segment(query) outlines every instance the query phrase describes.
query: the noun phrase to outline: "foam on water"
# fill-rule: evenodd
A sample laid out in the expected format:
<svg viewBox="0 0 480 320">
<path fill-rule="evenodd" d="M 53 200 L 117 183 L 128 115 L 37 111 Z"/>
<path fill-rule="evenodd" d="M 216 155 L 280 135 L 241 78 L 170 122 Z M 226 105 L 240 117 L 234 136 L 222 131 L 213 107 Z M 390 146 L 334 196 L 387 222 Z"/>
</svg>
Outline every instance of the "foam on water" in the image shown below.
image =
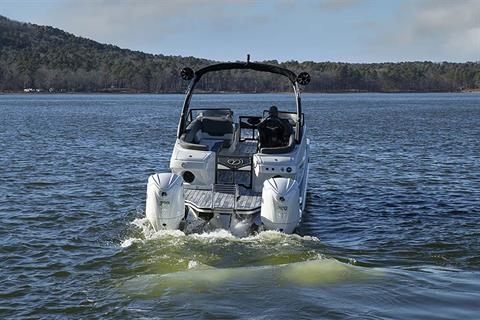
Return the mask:
<svg viewBox="0 0 480 320">
<path fill-rule="evenodd" d="M 139 242 L 143 242 L 143 240 L 136 238 L 127 238 L 121 243 L 121 247 L 124 248 L 130 247 L 133 244 Z"/>
<path fill-rule="evenodd" d="M 147 218 L 136 218 L 129 224 L 139 231 L 139 235 L 137 232 L 137 237 L 129 237 L 123 240 L 120 246 L 123 248 L 131 247 L 130 246 L 135 243 L 145 243 L 145 241 L 163 238 L 166 237 L 178 237 L 185 236 L 185 233 L 179 230 L 165 230 L 155 231 L 151 226 Z"/>
<path fill-rule="evenodd" d="M 222 229 L 201 233 L 186 234 L 179 230 L 163 230 L 155 231 L 151 226 L 147 218 L 136 218 L 129 224 L 139 232 L 137 237 L 129 237 L 123 240 L 120 246 L 124 248 L 130 247 L 133 243 L 144 243 L 148 241 L 169 238 L 182 238 L 196 240 L 206 243 L 212 243 L 225 240 L 233 242 L 248 243 L 261 243 L 276 242 L 277 244 L 286 245 L 303 242 L 320 242 L 318 238 L 311 236 L 302 236 L 295 234 L 287 234 L 275 231 L 264 231 L 257 234 L 241 238 L 237 237 L 227 230 Z"/>
</svg>

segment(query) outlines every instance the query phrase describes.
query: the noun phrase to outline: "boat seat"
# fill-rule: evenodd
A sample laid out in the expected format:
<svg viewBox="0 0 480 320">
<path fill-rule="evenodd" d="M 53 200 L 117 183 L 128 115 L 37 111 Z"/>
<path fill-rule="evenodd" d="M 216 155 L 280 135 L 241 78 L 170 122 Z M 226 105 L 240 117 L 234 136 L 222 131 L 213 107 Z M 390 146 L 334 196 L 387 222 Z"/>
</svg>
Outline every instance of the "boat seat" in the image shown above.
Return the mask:
<svg viewBox="0 0 480 320">
<path fill-rule="evenodd" d="M 208 146 L 195 143 L 187 142 L 185 139 L 186 133 L 182 134 L 178 140 L 179 145 L 184 148 L 187 149 L 204 151 L 208 151 Z"/>
<path fill-rule="evenodd" d="M 259 133 L 259 139 L 260 151 L 263 153 L 286 153 L 292 151 L 295 145 L 295 137 L 292 124 L 286 119 L 275 117 L 267 117 L 257 126 Z"/>
<path fill-rule="evenodd" d="M 206 145 L 209 151 L 219 152 L 223 147 L 227 147 L 225 143 L 226 142 L 225 140 L 211 139 L 203 139 L 198 143 L 201 145 Z"/>
<path fill-rule="evenodd" d="M 186 131 L 179 137 L 178 141 L 180 145 L 184 148 L 189 149 L 205 151 L 208 151 L 208 147 L 205 145 L 199 144 L 196 140 L 196 136 L 202 125 L 200 121 L 196 119 L 190 123 Z"/>
<path fill-rule="evenodd" d="M 202 127 L 202 132 L 206 133 L 212 136 L 223 136 L 227 134 L 233 134 L 233 125 L 232 120 L 226 118 L 220 117 L 204 117 L 201 119 Z"/>
<path fill-rule="evenodd" d="M 285 145 L 274 147 L 261 147 L 260 145 L 260 153 L 267 154 L 277 154 L 288 153 L 294 150 L 295 146 L 295 136 L 293 132 L 289 137 L 287 146 Z"/>
<path fill-rule="evenodd" d="M 221 147 L 230 147 L 234 138 L 234 127 L 231 119 L 227 117 L 221 117 L 203 116 L 197 118 L 191 122 L 187 128 L 186 132 L 181 135 L 179 139 L 179 142 L 181 146 L 188 149 L 201 150 L 206 151 L 214 149 L 220 149 L 219 147 L 214 145 L 218 142 L 221 142 Z"/>
</svg>

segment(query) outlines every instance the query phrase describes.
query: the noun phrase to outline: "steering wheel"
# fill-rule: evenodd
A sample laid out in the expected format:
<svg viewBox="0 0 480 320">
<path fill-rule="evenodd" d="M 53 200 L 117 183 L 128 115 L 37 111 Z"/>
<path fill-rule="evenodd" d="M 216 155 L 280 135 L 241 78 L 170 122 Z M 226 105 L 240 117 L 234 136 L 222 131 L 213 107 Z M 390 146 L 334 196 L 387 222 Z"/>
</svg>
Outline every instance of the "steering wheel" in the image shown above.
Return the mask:
<svg viewBox="0 0 480 320">
<path fill-rule="evenodd" d="M 265 119 L 266 127 L 270 129 L 283 128 L 283 123 L 280 118 L 279 118 L 275 116 L 269 116 Z"/>
<path fill-rule="evenodd" d="M 261 121 L 261 119 L 256 117 L 254 118 L 249 118 L 247 119 L 247 123 L 253 126 L 254 126 L 258 125 Z"/>
</svg>

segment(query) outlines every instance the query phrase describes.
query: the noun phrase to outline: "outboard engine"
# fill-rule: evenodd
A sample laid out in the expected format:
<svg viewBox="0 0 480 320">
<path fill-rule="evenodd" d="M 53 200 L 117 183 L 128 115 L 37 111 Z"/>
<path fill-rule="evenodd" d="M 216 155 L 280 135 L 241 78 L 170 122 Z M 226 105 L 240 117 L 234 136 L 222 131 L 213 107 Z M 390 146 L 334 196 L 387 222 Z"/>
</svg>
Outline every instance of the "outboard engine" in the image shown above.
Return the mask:
<svg viewBox="0 0 480 320">
<path fill-rule="evenodd" d="M 156 231 L 163 229 L 178 229 L 181 222 L 185 215 L 185 207 L 184 198 L 183 181 L 181 177 L 172 173 L 158 173 L 148 177 L 146 205 L 146 216 Z"/>
<path fill-rule="evenodd" d="M 262 195 L 261 218 L 262 222 L 267 230 L 274 230 L 287 233 L 292 233 L 299 222 L 301 218 L 301 213 L 299 203 L 299 186 L 296 180 L 290 178 L 279 177 L 266 180 L 263 185 Z"/>
</svg>

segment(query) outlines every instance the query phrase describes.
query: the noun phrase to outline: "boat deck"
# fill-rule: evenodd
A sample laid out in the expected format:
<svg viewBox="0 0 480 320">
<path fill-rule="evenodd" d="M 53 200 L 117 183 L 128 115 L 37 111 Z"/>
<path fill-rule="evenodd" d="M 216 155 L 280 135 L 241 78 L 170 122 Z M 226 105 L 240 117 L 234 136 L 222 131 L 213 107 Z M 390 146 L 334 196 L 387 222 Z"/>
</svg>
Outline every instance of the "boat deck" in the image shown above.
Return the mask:
<svg viewBox="0 0 480 320">
<path fill-rule="evenodd" d="M 238 196 L 236 193 L 234 186 L 223 186 L 223 189 L 218 186 L 213 190 L 185 189 L 185 201 L 193 206 L 200 211 L 208 212 L 217 211 L 221 212 L 244 211 L 258 211 L 261 206 L 261 193 L 256 193 L 249 189 L 241 187 L 238 188 Z"/>
<path fill-rule="evenodd" d="M 219 155 L 225 156 L 229 155 L 234 156 L 250 156 L 256 153 L 257 151 L 257 146 L 258 142 L 255 140 L 246 140 L 244 141 L 238 142 L 233 152 L 231 152 L 227 149 L 222 149 L 219 153 Z"/>
<path fill-rule="evenodd" d="M 261 193 L 252 191 L 251 186 L 251 156 L 257 152 L 257 141 L 251 140 L 247 140 L 238 143 L 233 151 L 226 149 L 222 149 L 217 153 L 216 184 L 210 189 L 198 189 L 186 187 L 184 191 L 185 197 L 185 202 L 201 212 L 219 212 L 224 213 L 235 212 L 250 213 L 259 212 L 261 205 Z M 243 167 L 235 167 L 231 168 L 225 167 L 228 160 L 237 160 L 242 159 Z M 218 168 L 219 163 L 224 165 L 223 169 Z"/>
</svg>

